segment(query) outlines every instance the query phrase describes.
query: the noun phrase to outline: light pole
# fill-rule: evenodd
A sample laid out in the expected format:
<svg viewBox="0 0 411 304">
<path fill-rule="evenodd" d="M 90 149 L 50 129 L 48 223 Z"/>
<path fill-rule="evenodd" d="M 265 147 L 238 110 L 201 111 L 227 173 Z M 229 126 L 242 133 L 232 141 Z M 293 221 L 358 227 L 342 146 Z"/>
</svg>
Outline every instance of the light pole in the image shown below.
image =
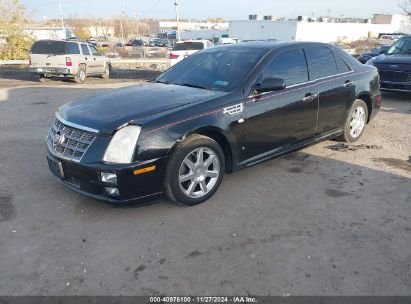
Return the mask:
<svg viewBox="0 0 411 304">
<path fill-rule="evenodd" d="M 174 2 L 176 15 L 177 31 L 177 41 L 178 41 L 182 40 L 180 38 L 180 30 L 179 21 L 179 17 L 178 4 L 179 6 L 178 0 L 175 0 L 175 4 Z"/>
<path fill-rule="evenodd" d="M 121 30 L 122 42 L 123 46 L 125 44 L 124 37 L 123 22 L 123 20 L 122 20 L 125 13 L 123 10 L 121 17 L 120 18 L 120 26 Z"/>
<path fill-rule="evenodd" d="M 62 9 L 61 0 L 59 0 L 59 5 L 60 15 L 63 31 L 64 35 L 64 39 L 68 38 L 67 37 L 65 28 L 63 14 Z"/>
</svg>

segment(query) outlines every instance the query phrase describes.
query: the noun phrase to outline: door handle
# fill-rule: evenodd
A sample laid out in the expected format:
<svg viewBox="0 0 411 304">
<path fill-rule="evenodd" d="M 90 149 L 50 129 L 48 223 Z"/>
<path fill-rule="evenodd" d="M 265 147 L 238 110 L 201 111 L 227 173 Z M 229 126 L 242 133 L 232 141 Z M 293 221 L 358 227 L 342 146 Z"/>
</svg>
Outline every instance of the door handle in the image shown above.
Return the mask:
<svg viewBox="0 0 411 304">
<path fill-rule="evenodd" d="M 94 62 L 96 60 L 95 56 L 94 58 Z"/>
<path fill-rule="evenodd" d="M 345 88 L 347 88 L 351 87 L 354 83 L 354 82 L 347 80 L 344 85 Z"/>
<path fill-rule="evenodd" d="M 85 60 L 88 60 L 88 57 L 85 57 Z"/>
<path fill-rule="evenodd" d="M 314 100 L 318 97 L 318 94 L 315 94 L 309 93 L 301 100 L 304 102 L 310 102 Z"/>
</svg>

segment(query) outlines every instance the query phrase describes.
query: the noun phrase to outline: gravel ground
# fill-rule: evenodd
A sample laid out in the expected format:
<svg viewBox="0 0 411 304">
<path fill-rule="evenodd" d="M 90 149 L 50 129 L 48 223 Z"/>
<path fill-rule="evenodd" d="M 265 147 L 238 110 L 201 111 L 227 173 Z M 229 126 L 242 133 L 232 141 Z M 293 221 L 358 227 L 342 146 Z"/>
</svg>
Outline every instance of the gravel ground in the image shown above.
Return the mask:
<svg viewBox="0 0 411 304">
<path fill-rule="evenodd" d="M 44 139 L 57 107 L 73 99 L 118 87 L 130 85 L 144 81 L 155 75 L 153 71 L 131 71 L 128 77 L 106 81 L 95 78 L 85 85 L 56 81 L 43 84 L 28 82 L 23 74 L 0 71 L 0 295 L 154 295 L 163 294 L 234 295 L 238 294 L 273 295 L 411 295 L 411 166 L 408 161 L 411 155 L 411 97 L 399 94 L 385 94 L 382 109 L 358 144 L 380 146 L 343 152 L 328 149 L 338 142 L 326 141 L 289 156 L 269 161 L 243 171 L 226 176 L 218 193 L 208 203 L 192 208 L 183 208 L 165 201 L 143 208 L 118 208 L 83 197 L 61 186 L 48 171 L 45 156 Z"/>
</svg>

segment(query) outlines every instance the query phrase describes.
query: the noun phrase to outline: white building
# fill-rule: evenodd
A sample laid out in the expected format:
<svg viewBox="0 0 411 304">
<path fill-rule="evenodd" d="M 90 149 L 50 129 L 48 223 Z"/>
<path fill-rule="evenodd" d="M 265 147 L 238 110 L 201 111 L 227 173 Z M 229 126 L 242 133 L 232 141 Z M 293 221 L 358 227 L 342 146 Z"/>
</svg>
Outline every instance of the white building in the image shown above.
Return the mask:
<svg viewBox="0 0 411 304">
<path fill-rule="evenodd" d="M 228 37 L 229 33 L 228 28 L 227 30 L 213 29 L 208 29 L 206 30 L 198 30 L 184 31 L 180 31 L 180 36 L 182 40 L 190 40 L 201 39 L 212 40 L 225 37 Z"/>
<path fill-rule="evenodd" d="M 32 26 L 34 27 L 28 27 L 24 28 L 24 32 L 28 35 L 32 36 L 33 37 L 37 40 L 48 39 L 54 39 L 59 40 L 69 38 L 74 36 L 73 29 L 69 27 L 65 27 L 65 30 L 61 27 L 52 27 L 46 26 L 42 27 L 36 26 Z"/>
<path fill-rule="evenodd" d="M 376 38 L 383 33 L 411 33 L 411 28 L 410 17 L 399 15 L 375 15 L 371 22 L 367 21 L 362 23 L 356 22 L 332 22 L 326 18 L 321 18 L 314 22 L 309 22 L 307 18 L 300 18 L 301 21 L 281 21 L 259 20 L 230 21 L 229 37 L 236 37 L 243 41 L 252 40 L 267 40 L 271 39 L 284 40 L 311 41 L 325 42 L 330 43 L 340 41 L 352 41 L 369 38 Z"/>
<path fill-rule="evenodd" d="M 219 30 L 228 30 L 229 26 L 229 23 L 224 23 L 202 22 L 180 22 L 179 27 L 181 31 L 204 30 L 212 30 L 210 29 Z M 148 22 L 150 31 L 151 34 L 164 33 L 173 31 L 177 30 L 177 22 L 169 21 L 155 21 L 153 22 Z"/>
</svg>

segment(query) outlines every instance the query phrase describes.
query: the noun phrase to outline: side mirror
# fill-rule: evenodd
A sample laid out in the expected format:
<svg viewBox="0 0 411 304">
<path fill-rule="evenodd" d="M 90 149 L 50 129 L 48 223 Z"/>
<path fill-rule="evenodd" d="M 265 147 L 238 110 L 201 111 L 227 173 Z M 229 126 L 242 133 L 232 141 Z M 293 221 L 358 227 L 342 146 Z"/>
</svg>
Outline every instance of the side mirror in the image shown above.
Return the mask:
<svg viewBox="0 0 411 304">
<path fill-rule="evenodd" d="M 284 90 L 286 87 L 284 79 L 278 78 L 266 78 L 261 82 L 256 84 L 255 89 L 256 92 L 260 94 L 263 93 L 275 91 Z"/>
</svg>

